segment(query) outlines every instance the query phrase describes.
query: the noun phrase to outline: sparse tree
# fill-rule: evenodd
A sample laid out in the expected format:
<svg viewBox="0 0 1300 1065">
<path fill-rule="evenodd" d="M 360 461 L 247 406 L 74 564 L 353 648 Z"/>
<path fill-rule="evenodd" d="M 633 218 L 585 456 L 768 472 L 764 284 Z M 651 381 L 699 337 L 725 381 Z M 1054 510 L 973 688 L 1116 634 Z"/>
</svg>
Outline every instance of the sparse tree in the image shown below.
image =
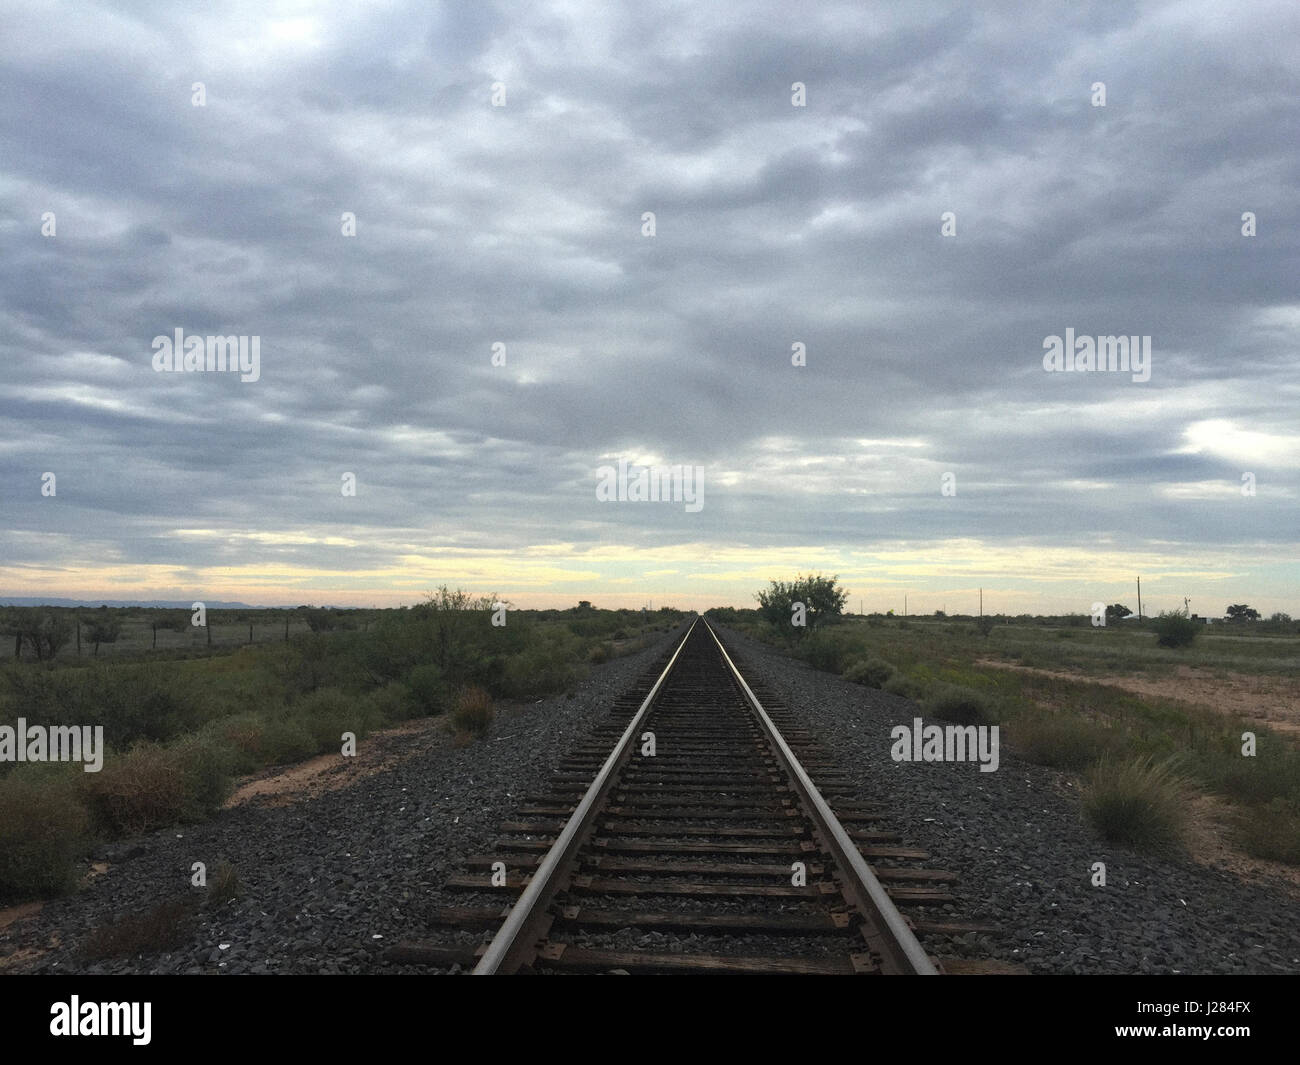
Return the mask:
<svg viewBox="0 0 1300 1065">
<path fill-rule="evenodd" d="M 1259 612 L 1255 609 L 1245 604 L 1235 604 L 1227 607 L 1225 612 L 1228 619 L 1235 622 L 1244 621 L 1254 621 L 1259 620 L 1260 616 Z"/>
<path fill-rule="evenodd" d="M 101 608 L 101 613 L 87 621 L 87 639 L 95 645 L 93 655 L 97 657 L 101 642 L 111 644 L 117 642 L 122 630 L 122 622 L 120 618 L 114 615 L 108 614 L 106 608 Z"/>
<path fill-rule="evenodd" d="M 1105 609 L 1105 616 L 1108 623 L 1114 621 L 1121 621 L 1133 612 L 1125 605 L 1116 603 L 1107 606 Z"/>
<path fill-rule="evenodd" d="M 52 660 L 61 648 L 67 644 L 74 634 L 73 624 L 62 613 L 32 609 L 24 611 L 21 635 L 22 643 L 32 650 L 38 661 Z"/>
<path fill-rule="evenodd" d="M 771 581 L 769 588 L 755 594 L 760 606 L 760 614 L 780 630 L 797 640 L 830 617 L 841 615 L 849 593 L 837 586 L 838 575 L 827 577 L 820 575 L 799 576 L 793 582 Z M 803 603 L 807 625 L 801 628 L 790 625 L 794 603 Z"/>
</svg>

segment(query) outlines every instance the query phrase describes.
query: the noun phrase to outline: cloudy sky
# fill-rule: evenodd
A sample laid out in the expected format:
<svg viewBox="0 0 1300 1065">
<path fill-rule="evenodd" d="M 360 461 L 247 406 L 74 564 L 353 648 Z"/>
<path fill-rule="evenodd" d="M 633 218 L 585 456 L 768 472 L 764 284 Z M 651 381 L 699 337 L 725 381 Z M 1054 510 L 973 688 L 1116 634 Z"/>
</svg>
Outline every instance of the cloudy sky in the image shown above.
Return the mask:
<svg viewBox="0 0 1300 1065">
<path fill-rule="evenodd" d="M 0 25 L 0 594 L 372 604 L 412 602 L 443 581 L 529 605 L 745 605 L 766 580 L 814 570 L 841 575 L 857 608 L 974 611 L 981 586 L 987 611 L 1067 612 L 1132 596 L 1139 574 L 1148 612 L 1183 604 L 1216 615 L 1231 601 L 1300 614 L 1300 7 L 1291 0 L 1151 4 L 577 3 L 2 2 Z M 1152 337 L 1150 374 L 1045 370 L 1044 340 L 1064 333 Z M 260 375 L 154 371 L 154 337 L 258 336 Z M 596 498 L 601 466 L 699 466 L 704 505 Z"/>
</svg>

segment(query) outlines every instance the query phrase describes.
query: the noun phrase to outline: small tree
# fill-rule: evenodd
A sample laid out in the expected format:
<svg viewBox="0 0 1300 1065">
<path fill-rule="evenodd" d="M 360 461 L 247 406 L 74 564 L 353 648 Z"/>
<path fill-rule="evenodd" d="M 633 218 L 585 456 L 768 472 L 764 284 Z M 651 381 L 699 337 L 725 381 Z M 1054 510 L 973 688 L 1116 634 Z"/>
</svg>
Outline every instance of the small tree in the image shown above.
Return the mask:
<svg viewBox="0 0 1300 1065">
<path fill-rule="evenodd" d="M 122 622 L 120 618 L 105 612 L 87 621 L 87 639 L 95 645 L 93 654 L 97 657 L 101 642 L 111 644 L 117 642 L 122 630 Z"/>
<path fill-rule="evenodd" d="M 1106 606 L 1105 610 L 1105 616 L 1108 623 L 1115 621 L 1121 621 L 1133 612 L 1125 605 L 1117 603 Z"/>
<path fill-rule="evenodd" d="M 63 646 L 74 636 L 74 626 L 65 615 L 51 611 L 31 609 L 23 612 L 20 639 L 35 655 L 38 661 L 52 660 Z"/>
<path fill-rule="evenodd" d="M 770 587 L 755 594 L 759 603 L 761 616 L 790 638 L 798 639 L 830 617 L 841 615 L 849 593 L 837 586 L 838 575 L 827 577 L 820 575 L 799 576 L 792 582 L 770 581 Z M 796 602 L 803 605 L 806 624 L 802 628 L 790 625 Z"/>
<path fill-rule="evenodd" d="M 1234 622 L 1259 620 L 1260 616 L 1259 612 L 1245 604 L 1230 605 L 1226 609 L 1226 615 L 1229 620 Z"/>
<path fill-rule="evenodd" d="M 980 633 L 987 639 L 996 623 L 993 617 L 989 615 L 982 615 L 977 622 L 977 627 Z"/>
</svg>

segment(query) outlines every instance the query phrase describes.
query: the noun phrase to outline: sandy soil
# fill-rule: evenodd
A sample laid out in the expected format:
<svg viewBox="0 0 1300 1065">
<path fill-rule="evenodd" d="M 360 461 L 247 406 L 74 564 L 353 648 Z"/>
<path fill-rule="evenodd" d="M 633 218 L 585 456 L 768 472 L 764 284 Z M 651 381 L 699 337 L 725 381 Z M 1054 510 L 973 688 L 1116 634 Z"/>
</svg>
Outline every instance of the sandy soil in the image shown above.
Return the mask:
<svg viewBox="0 0 1300 1065">
<path fill-rule="evenodd" d="M 409 742 L 412 737 L 446 733 L 446 725 L 442 719 L 423 718 L 392 728 L 371 733 L 358 744 L 357 755 L 345 758 L 336 753 L 324 754 L 297 764 L 260 771 L 239 781 L 233 793 L 223 806 L 230 809 L 256 799 L 273 806 L 285 806 L 330 791 L 348 787 L 360 779 L 382 772 L 413 756 L 424 746 Z"/>
<path fill-rule="evenodd" d="M 981 658 L 976 665 L 1028 673 L 1062 679 L 1117 687 L 1135 694 L 1153 696 L 1186 702 L 1257 721 L 1273 730 L 1300 738 L 1300 680 L 1281 676 L 1257 676 L 1239 673 L 1218 674 L 1214 671 L 1188 666 L 1178 666 L 1173 677 L 1154 678 L 1137 675 L 1102 677 L 1077 672 L 1048 670 Z"/>
</svg>

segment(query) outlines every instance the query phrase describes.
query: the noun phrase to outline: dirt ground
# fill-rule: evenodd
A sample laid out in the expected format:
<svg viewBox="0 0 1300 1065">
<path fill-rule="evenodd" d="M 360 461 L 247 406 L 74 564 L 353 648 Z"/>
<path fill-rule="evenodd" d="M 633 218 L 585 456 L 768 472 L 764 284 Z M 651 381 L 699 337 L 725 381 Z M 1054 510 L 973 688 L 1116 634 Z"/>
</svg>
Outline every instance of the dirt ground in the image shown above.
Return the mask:
<svg viewBox="0 0 1300 1065">
<path fill-rule="evenodd" d="M 1219 674 L 1215 671 L 1188 666 L 1178 666 L 1173 677 L 1153 678 L 1137 675 L 1104 677 L 1069 671 L 1055 671 L 982 658 L 977 665 L 1088 683 L 1095 683 L 1115 687 L 1137 694 L 1172 699 L 1255 720 L 1278 732 L 1300 738 L 1300 679 L 1277 676 L 1260 676 L 1238 673 Z"/>
<path fill-rule="evenodd" d="M 408 740 L 414 736 L 447 732 L 442 719 L 424 718 L 392 728 L 372 733 L 359 743 L 357 753 L 345 759 L 337 753 L 324 754 L 294 765 L 263 770 L 241 780 L 223 807 L 230 808 L 258 799 L 272 806 L 284 806 L 330 791 L 348 787 L 360 779 L 386 770 L 418 753 L 420 745 L 393 740 Z"/>
</svg>

